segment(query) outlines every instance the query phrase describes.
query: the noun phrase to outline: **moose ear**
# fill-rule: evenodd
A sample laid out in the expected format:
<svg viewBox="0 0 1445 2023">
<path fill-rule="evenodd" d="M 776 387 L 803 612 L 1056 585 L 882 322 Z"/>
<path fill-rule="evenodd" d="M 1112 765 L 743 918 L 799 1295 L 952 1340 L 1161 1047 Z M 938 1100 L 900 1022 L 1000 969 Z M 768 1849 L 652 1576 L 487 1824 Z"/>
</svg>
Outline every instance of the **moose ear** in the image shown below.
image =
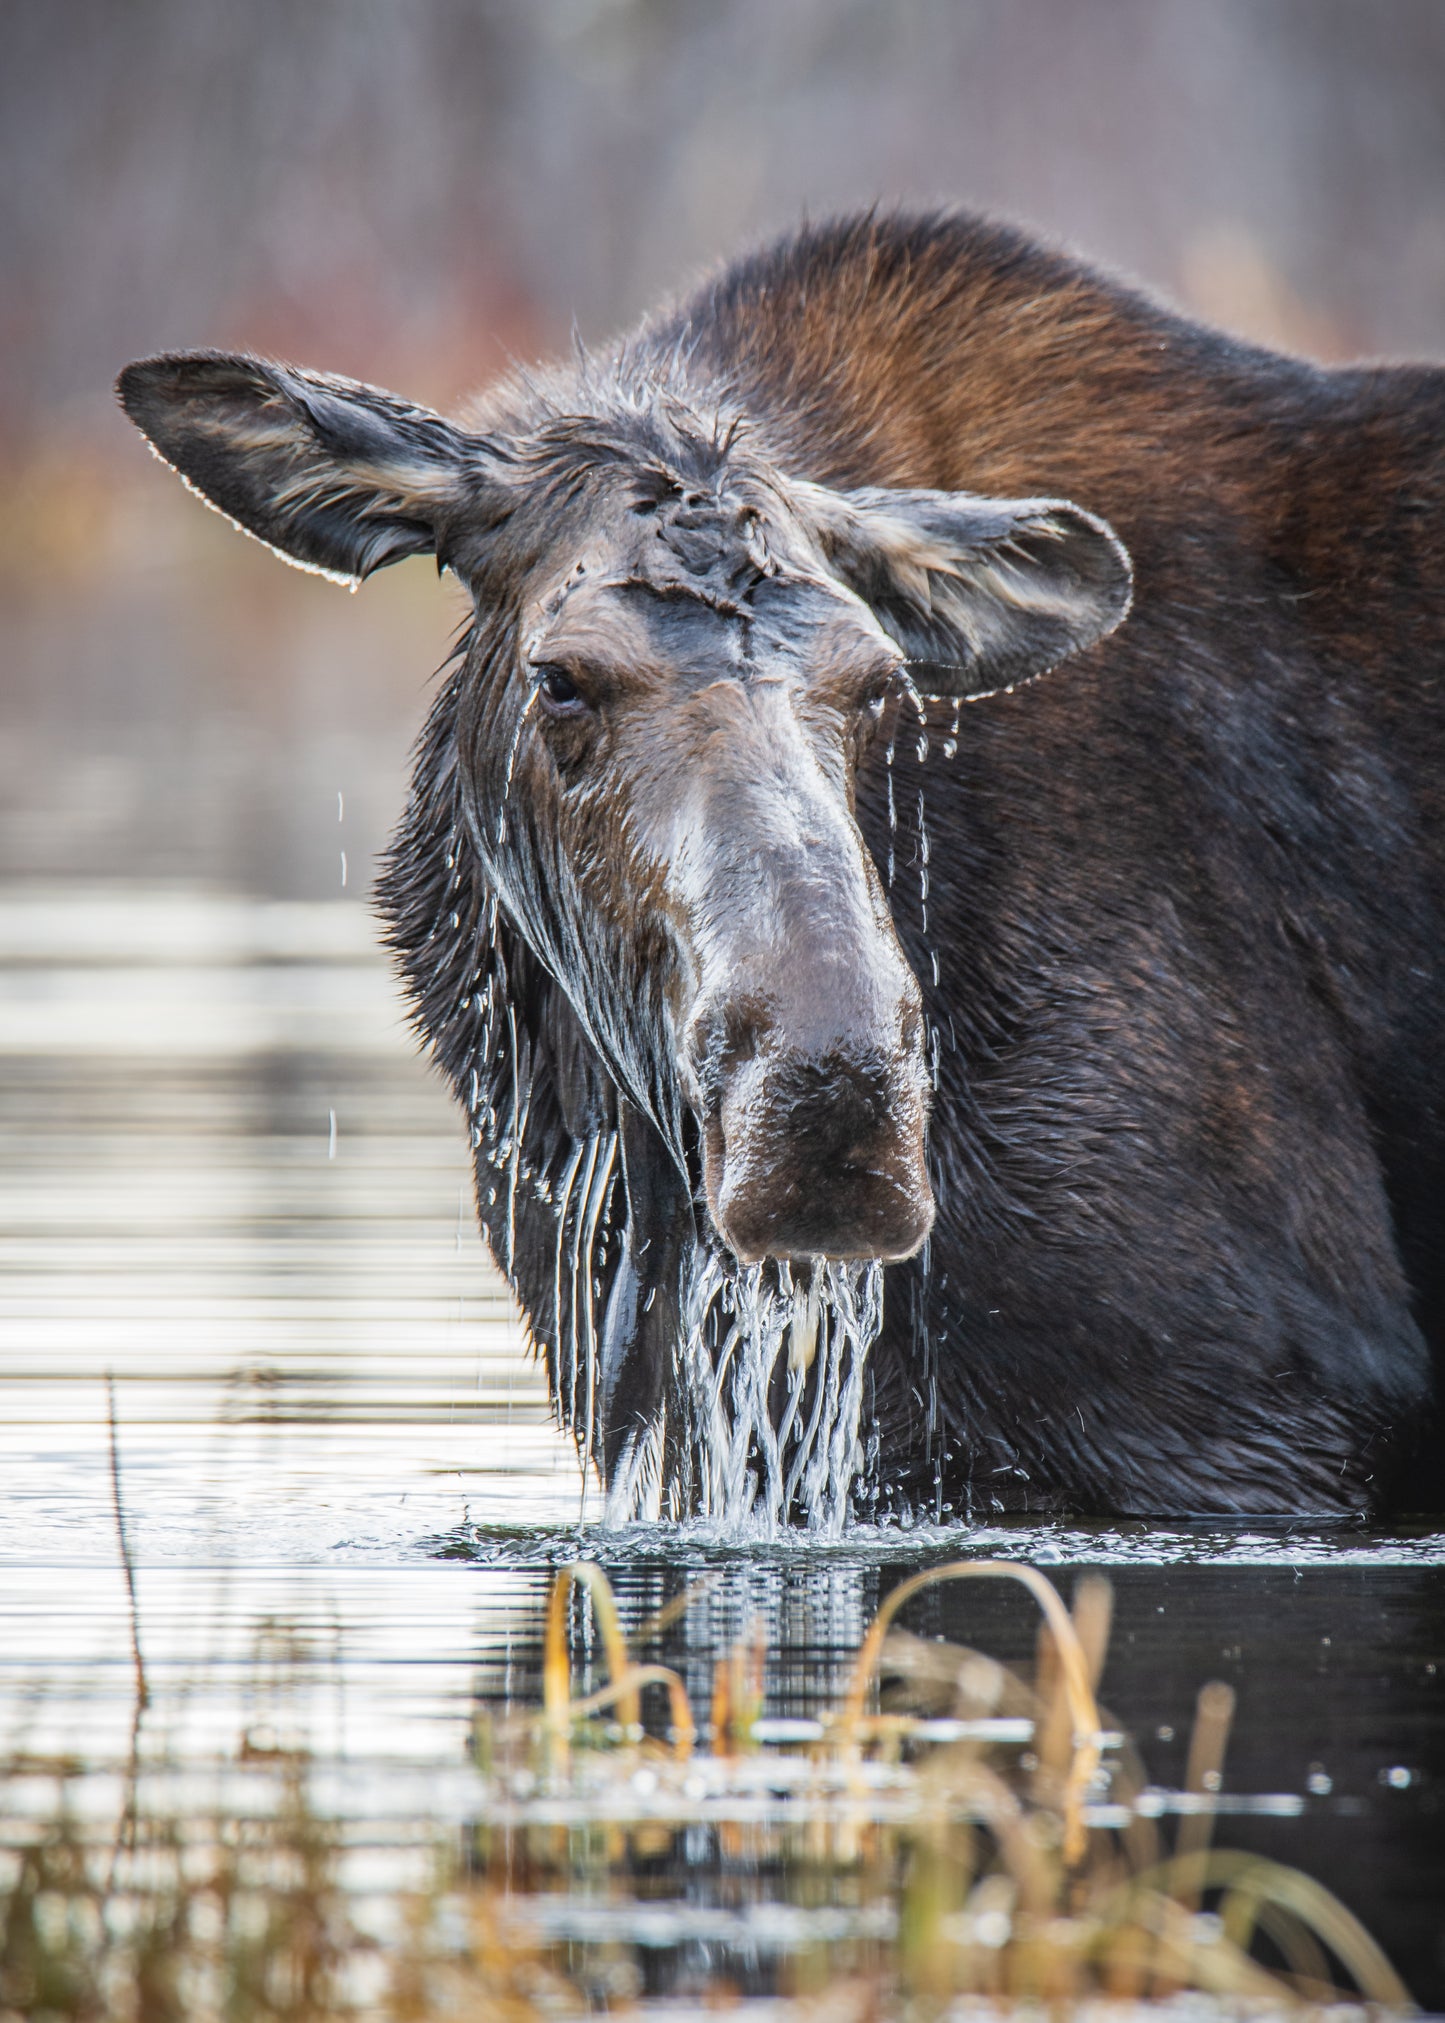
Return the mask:
<svg viewBox="0 0 1445 2023">
<path fill-rule="evenodd" d="M 1042 673 L 1114 630 L 1130 612 L 1133 572 L 1128 554 L 1108 524 L 1064 500 L 1007 501 L 937 491 L 880 489 L 825 494 L 815 524 L 831 569 L 870 606 L 882 627 L 918 666 L 917 686 L 926 691 L 979 697 Z"/>
<path fill-rule="evenodd" d="M 364 384 L 238 355 L 198 352 L 157 357 L 128 365 L 116 384 L 121 405 L 163 459 L 215 508 L 291 562 L 352 584 L 403 556 L 436 550 L 450 516 L 472 496 L 485 446 L 436 415 Z"/>
</svg>

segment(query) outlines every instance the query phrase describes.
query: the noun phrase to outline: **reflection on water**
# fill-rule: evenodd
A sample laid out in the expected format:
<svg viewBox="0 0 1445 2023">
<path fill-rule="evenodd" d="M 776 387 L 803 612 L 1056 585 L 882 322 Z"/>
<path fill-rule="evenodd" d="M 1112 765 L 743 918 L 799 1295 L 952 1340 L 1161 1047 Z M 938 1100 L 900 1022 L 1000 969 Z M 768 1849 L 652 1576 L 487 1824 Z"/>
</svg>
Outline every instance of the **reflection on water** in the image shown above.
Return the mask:
<svg viewBox="0 0 1445 2023">
<path fill-rule="evenodd" d="M 464 1522 L 469 1511 L 528 1524 L 576 1517 L 581 1483 L 569 1446 L 557 1438 L 510 1303 L 477 1238 L 463 1138 L 441 1089 L 417 1060 L 363 905 L 262 905 L 156 894 L 105 900 L 64 894 L 14 896 L 0 904 L 0 957 L 7 965 L 0 1021 L 4 1156 L 0 1171 L 6 1540 L 12 1554 L 104 1559 L 111 1553 L 104 1376 L 114 1372 L 129 1513 L 140 1557 L 326 1557 L 340 1544 L 373 1545 Z M 505 1439 L 478 1445 L 481 1425 L 505 1428 Z"/>
<path fill-rule="evenodd" d="M 1445 2005 L 1445 1540 L 1280 1527 L 940 1528 L 850 1533 L 832 1544 L 725 1540 L 706 1527 L 580 1527 L 582 1482 L 571 1447 L 555 1431 L 516 1316 L 474 1233 L 463 1132 L 412 1049 L 360 905 L 256 905 L 194 893 L 0 893 L 0 1752 L 71 1761 L 77 1815 L 112 1818 L 133 1748 L 135 1627 L 150 1693 L 140 1752 L 155 1778 L 234 1761 L 237 1746 L 308 1750 L 315 1806 L 364 1827 L 369 1861 L 405 1865 L 485 1809 L 482 1775 L 469 1756 L 478 1720 L 540 1699 L 543 1607 L 552 1568 L 584 1551 L 608 1565 L 628 1634 L 677 1603 L 651 1651 L 707 1710 L 720 1652 L 758 1649 L 766 1718 L 809 1722 L 834 1699 L 881 1596 L 920 1563 L 969 1555 L 1033 1559 L 1069 1590 L 1076 1567 L 1109 1567 L 1116 1618 L 1102 1698 L 1139 1742 L 1157 1784 L 1178 1787 L 1196 1693 L 1212 1677 L 1233 1686 L 1239 1703 L 1223 1792 L 1229 1840 L 1310 1870 L 1365 1918 L 1421 1998 Z M 662 1862 L 650 1880 L 652 1926 L 628 1942 L 760 1987 L 801 1911 L 793 1882 L 773 1869 L 712 1897 Z M 970 1586 L 920 1596 L 907 1627 L 1026 1663 L 1034 1620 L 1012 1595 Z M 592 1611 L 573 1602 L 574 1689 L 593 1691 L 607 1672 Z M 134 1626 L 116 1539 L 107 1374 L 138 1605 Z M 23 1814 L 59 1801 L 34 1785 L 11 1788 L 2 1840 L 23 1836 Z M 598 1907 L 549 1899 L 555 1931 L 577 1936 Z"/>
</svg>

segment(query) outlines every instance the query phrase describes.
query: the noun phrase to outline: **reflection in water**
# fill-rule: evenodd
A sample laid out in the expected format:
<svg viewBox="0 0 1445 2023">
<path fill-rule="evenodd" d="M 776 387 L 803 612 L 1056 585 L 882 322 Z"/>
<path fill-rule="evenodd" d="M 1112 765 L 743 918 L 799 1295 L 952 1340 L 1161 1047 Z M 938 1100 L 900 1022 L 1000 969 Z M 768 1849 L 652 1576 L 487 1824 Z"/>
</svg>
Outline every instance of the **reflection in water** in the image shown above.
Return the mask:
<svg viewBox="0 0 1445 2023">
<path fill-rule="evenodd" d="M 557 1523 L 577 1516 L 581 1482 L 570 1446 L 556 1436 L 505 1287 L 485 1262 L 475 1227 L 466 1150 L 449 1104 L 416 1058 L 363 905 L 262 905 L 154 894 L 115 899 L 37 893 L 0 902 L 0 958 L 8 963 L 0 1014 L 4 1157 L 0 1166 L 5 1480 L 10 1551 L 102 1558 L 110 1551 L 104 1376 L 114 1372 L 128 1499 L 141 1558 L 214 1554 L 310 1557 L 482 1519 Z M 478 1426 L 506 1429 L 483 1452 Z"/>
<path fill-rule="evenodd" d="M 1116 1618 L 1102 1698 L 1137 1738 L 1156 1780 L 1178 1786 L 1195 1695 L 1208 1678 L 1226 1679 L 1239 1701 L 1222 1800 L 1278 1797 L 1284 1806 L 1230 1814 L 1228 1840 L 1311 1870 L 1365 1918 L 1423 2000 L 1445 2003 L 1440 1907 L 1445 1898 L 1445 1541 L 1261 1526 L 855 1530 L 834 1541 L 727 1542 L 705 1524 L 578 1529 L 582 1481 L 571 1446 L 556 1432 L 512 1308 L 475 1235 L 465 1143 L 445 1097 L 414 1058 L 362 906 L 254 905 L 197 894 L 11 891 L 0 902 L 0 1690 L 0 1752 L 76 1765 L 70 1801 L 108 1833 L 124 1796 L 135 1718 L 129 1608 L 112 1504 L 105 1378 L 115 1375 L 118 1451 L 150 1704 L 140 1728 L 140 1761 L 215 1779 L 245 1749 L 307 1751 L 312 1801 L 368 1850 L 354 1877 L 417 1879 L 443 1831 L 461 1849 L 483 1802 L 470 1748 L 478 1721 L 541 1698 L 543 1606 L 552 1568 L 583 1551 L 609 1566 L 628 1634 L 665 1616 L 648 1653 L 680 1675 L 695 1708 L 710 1707 L 720 1652 L 755 1650 L 766 1718 L 809 1721 L 836 1698 L 863 1631 L 889 1588 L 920 1564 L 966 1553 L 1037 1560 L 1070 1592 L 1076 1566 L 1110 1567 Z M 783 1957 L 800 1883 L 775 1866 L 737 1874 L 729 1901 L 689 1887 L 685 1860 L 657 1858 L 647 1888 L 688 1958 L 737 1963 Z M 944 1589 L 914 1602 L 907 1627 L 1027 1664 L 1035 1631 L 1028 1609 L 1004 1594 Z M 607 1672 L 590 1603 L 572 1603 L 575 1691 L 596 1690 Z M 14 1846 L 24 1812 L 59 1800 L 11 1785 L 3 1843 Z M 560 1930 L 597 1913 L 580 1900 L 548 1910 Z"/>
</svg>

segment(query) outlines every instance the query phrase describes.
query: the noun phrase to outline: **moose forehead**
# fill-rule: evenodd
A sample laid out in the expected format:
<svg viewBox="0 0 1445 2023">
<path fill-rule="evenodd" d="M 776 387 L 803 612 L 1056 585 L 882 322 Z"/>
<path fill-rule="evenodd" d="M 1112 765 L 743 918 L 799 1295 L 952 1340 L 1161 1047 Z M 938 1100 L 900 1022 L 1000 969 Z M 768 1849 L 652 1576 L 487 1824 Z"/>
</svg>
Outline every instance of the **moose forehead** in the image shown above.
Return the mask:
<svg viewBox="0 0 1445 2023">
<path fill-rule="evenodd" d="M 535 610 L 525 634 L 525 657 L 531 665 L 556 664 L 619 692 L 664 680 L 692 685 L 727 680 L 746 682 L 807 679 L 824 684 L 840 680 L 851 686 L 892 670 L 900 652 L 855 599 L 813 581 L 775 577 L 758 586 L 744 607 L 730 609 L 679 590 L 660 591 L 637 580 L 588 574 L 576 576 L 561 599 L 548 598 Z"/>
<path fill-rule="evenodd" d="M 781 492 L 715 477 L 706 489 L 635 471 L 609 473 L 596 496 L 580 552 L 565 573 L 551 576 L 523 619 L 524 657 L 533 664 L 553 663 L 620 687 L 658 677 L 745 680 L 835 674 L 853 681 L 896 663 L 900 655 L 865 604 L 833 576 Z"/>
</svg>

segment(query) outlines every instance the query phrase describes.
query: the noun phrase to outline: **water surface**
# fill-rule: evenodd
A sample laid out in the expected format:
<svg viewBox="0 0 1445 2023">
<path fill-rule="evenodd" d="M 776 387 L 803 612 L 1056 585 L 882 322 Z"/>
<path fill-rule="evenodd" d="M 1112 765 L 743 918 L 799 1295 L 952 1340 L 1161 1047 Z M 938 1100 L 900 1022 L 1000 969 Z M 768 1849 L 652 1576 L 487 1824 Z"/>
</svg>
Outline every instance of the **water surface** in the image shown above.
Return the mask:
<svg viewBox="0 0 1445 2023">
<path fill-rule="evenodd" d="M 100 1818 L 136 1748 L 135 1641 L 150 1685 L 141 1746 L 154 1766 L 223 1765 L 242 1742 L 306 1747 L 321 1804 L 368 1824 L 369 1844 L 403 1862 L 441 1826 L 461 1831 L 483 1805 L 472 1749 L 479 1709 L 496 1715 L 539 1698 L 543 1604 L 555 1566 L 587 1554 L 608 1568 L 629 1631 L 691 1590 L 656 1648 L 706 1709 L 716 1658 L 740 1640 L 761 1641 L 767 1717 L 808 1720 L 832 1700 L 883 1593 L 920 1564 L 973 1555 L 1031 1560 L 1068 1591 L 1082 1570 L 1108 1571 L 1116 1616 L 1101 1698 L 1136 1739 L 1159 1787 L 1179 1786 L 1196 1694 L 1207 1679 L 1226 1679 L 1239 1698 L 1216 1836 L 1307 1868 L 1371 1926 L 1421 1999 L 1445 2007 L 1445 1539 L 1425 1531 L 1289 1526 L 926 1527 L 850 1532 L 833 1542 L 727 1538 L 714 1526 L 600 1528 L 570 1446 L 555 1430 L 515 1312 L 476 1235 L 463 1129 L 413 1048 L 360 904 L 262 904 L 200 891 L 11 888 L 0 900 L 0 1749 L 69 1758 Z M 765 1984 L 769 1944 L 787 1950 L 788 1879 L 761 1873 L 725 1901 L 665 1869 L 653 1882 L 652 1967 Z M 1028 1603 L 1001 1588 L 962 1586 L 921 1596 L 906 1624 L 1024 1663 L 1036 1634 Z M 592 1616 L 573 1608 L 576 1690 L 604 1677 Z M 134 1610 L 119 1550 L 112 1451 L 135 1582 Z"/>
</svg>

